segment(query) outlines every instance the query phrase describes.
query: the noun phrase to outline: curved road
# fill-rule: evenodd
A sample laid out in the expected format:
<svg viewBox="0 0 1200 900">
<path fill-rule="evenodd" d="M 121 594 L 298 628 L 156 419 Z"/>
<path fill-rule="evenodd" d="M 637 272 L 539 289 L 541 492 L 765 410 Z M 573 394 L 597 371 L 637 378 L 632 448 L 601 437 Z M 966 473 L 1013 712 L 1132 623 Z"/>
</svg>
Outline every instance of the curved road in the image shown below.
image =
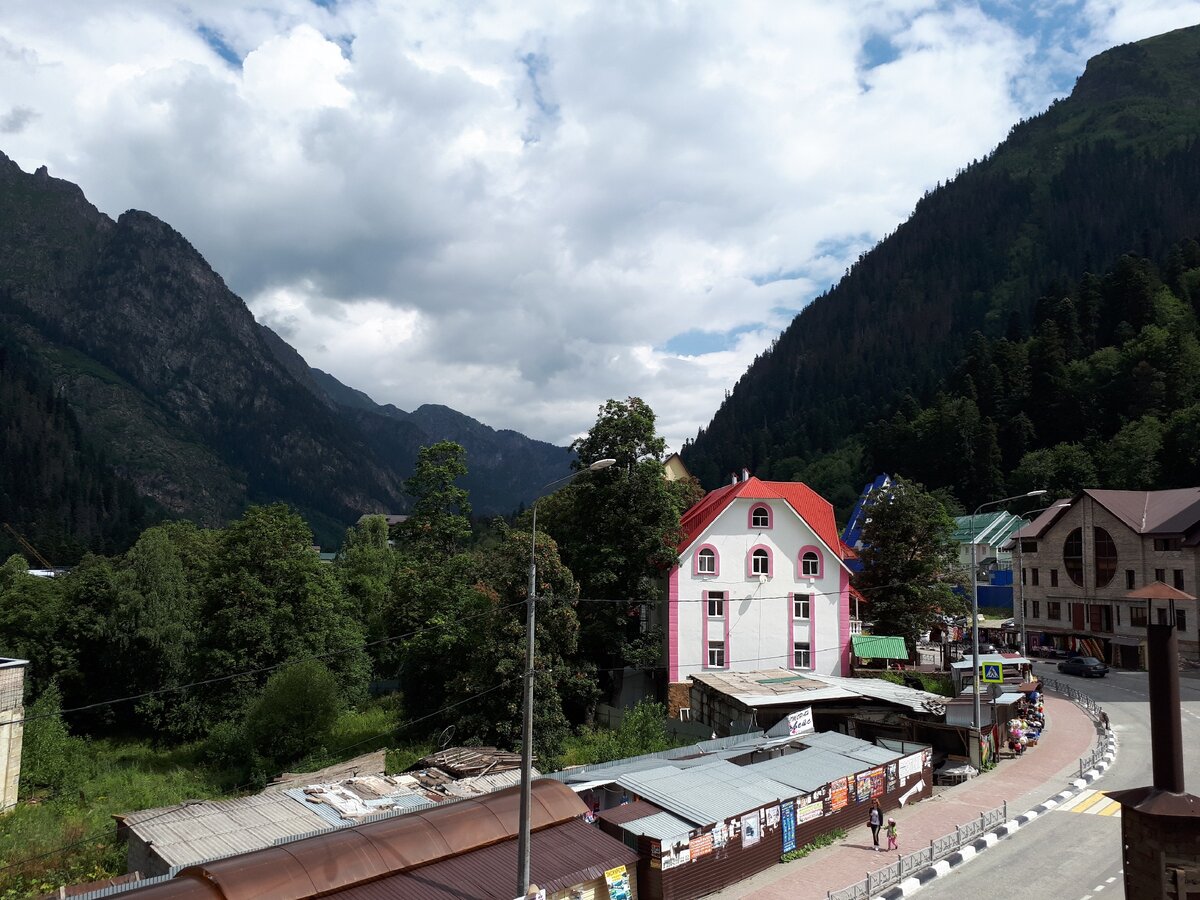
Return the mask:
<svg viewBox="0 0 1200 900">
<path fill-rule="evenodd" d="M 923 900 L 993 897 L 1003 893 L 1071 900 L 1108 900 L 1123 897 L 1119 815 L 1098 815 L 1093 812 L 1112 810 L 1101 797 L 1091 803 L 1081 802 L 1091 813 L 1057 809 L 1043 815 L 957 870 L 919 891 Z M 1074 685 L 1097 699 L 1108 713 L 1118 740 L 1117 762 L 1090 788 L 1105 792 L 1152 784 L 1147 673 L 1114 670 L 1104 679 L 1084 679 L 1058 674 L 1053 661 L 1037 661 L 1036 672 Z M 1200 794 L 1200 709 L 1200 673 L 1181 674 L 1181 690 L 1185 778 L 1188 791 Z"/>
</svg>

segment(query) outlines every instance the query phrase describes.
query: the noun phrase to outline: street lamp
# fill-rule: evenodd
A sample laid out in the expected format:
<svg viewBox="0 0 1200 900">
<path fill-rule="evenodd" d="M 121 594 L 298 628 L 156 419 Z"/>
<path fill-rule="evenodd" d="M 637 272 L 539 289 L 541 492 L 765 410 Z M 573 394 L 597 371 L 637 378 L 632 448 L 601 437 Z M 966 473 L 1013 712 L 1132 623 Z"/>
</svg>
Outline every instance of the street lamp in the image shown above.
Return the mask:
<svg viewBox="0 0 1200 900">
<path fill-rule="evenodd" d="M 1015 537 L 1017 548 L 1017 568 L 1021 575 L 1021 580 L 1019 584 L 1018 604 L 1017 606 L 1019 622 L 1020 647 L 1023 655 L 1027 655 L 1027 640 L 1025 618 L 1024 595 L 1024 572 L 1022 558 L 1021 540 L 1019 536 L 1021 528 Z M 1027 512 L 1023 515 L 1030 517 L 1032 523 L 1033 517 L 1051 509 L 1056 509 L 1069 507 L 1070 503 L 1065 501 Z"/>
<path fill-rule="evenodd" d="M 531 544 L 527 598 L 526 648 L 521 761 L 521 783 L 519 817 L 518 852 L 519 864 L 517 896 L 525 897 L 530 887 L 530 825 L 532 761 L 534 660 L 535 641 L 536 549 L 537 505 L 546 490 L 567 481 L 584 472 L 593 472 L 607 468 L 615 463 L 616 459 L 606 458 L 593 462 L 584 468 L 544 485 L 532 505 Z"/>
<path fill-rule="evenodd" d="M 972 728 L 977 734 L 981 724 L 979 653 L 977 545 L 975 541 L 976 535 L 973 530 L 971 548 L 972 590 L 971 595 L 972 621 L 972 656 L 974 672 L 972 680 L 973 690 L 973 713 Z M 982 503 L 973 511 L 971 529 L 975 528 L 974 518 L 986 507 L 1000 505 L 1014 500 L 1043 495 L 1047 493 L 1043 488 L 1022 494 Z"/>
</svg>

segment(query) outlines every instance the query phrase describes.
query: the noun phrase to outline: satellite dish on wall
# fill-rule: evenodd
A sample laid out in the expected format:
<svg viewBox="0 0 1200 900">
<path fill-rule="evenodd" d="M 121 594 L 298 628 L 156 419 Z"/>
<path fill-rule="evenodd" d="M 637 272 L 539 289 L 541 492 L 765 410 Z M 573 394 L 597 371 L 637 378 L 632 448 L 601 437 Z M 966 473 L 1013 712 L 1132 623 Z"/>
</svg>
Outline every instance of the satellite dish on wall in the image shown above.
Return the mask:
<svg viewBox="0 0 1200 900">
<path fill-rule="evenodd" d="M 760 574 L 759 577 L 759 583 L 761 584 L 766 583 L 767 579 L 767 575 L 765 574 Z"/>
</svg>

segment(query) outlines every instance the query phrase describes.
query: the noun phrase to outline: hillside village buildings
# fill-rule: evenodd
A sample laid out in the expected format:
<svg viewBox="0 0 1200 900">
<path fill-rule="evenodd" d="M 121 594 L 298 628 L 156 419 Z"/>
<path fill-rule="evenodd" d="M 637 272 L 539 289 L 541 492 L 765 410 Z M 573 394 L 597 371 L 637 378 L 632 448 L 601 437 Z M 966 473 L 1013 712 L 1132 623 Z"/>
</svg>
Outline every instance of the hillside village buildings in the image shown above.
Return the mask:
<svg viewBox="0 0 1200 900">
<path fill-rule="evenodd" d="M 1200 584 L 1200 487 L 1158 491 L 1086 490 L 1072 499 L 1061 501 L 1017 533 L 1016 558 L 1020 573 L 1024 618 L 1031 648 L 1052 646 L 1093 656 L 1122 667 L 1139 668 L 1145 665 L 1145 624 L 1167 621 L 1166 604 L 1129 597 L 1130 593 L 1158 581 L 1194 597 Z M 1192 659 L 1200 657 L 1196 601 L 1180 600 L 1176 605 L 1180 655 Z"/>
<path fill-rule="evenodd" d="M 832 505 L 802 483 L 761 481 L 743 470 L 741 479 L 709 493 L 683 515 L 679 562 L 669 574 L 664 629 L 667 634 L 668 704 L 673 712 L 688 705 L 689 676 L 709 671 L 752 671 L 775 667 L 832 676 L 849 673 L 851 635 L 862 629 L 857 596 L 852 590 L 847 559 L 854 557 L 838 536 Z"/>
</svg>

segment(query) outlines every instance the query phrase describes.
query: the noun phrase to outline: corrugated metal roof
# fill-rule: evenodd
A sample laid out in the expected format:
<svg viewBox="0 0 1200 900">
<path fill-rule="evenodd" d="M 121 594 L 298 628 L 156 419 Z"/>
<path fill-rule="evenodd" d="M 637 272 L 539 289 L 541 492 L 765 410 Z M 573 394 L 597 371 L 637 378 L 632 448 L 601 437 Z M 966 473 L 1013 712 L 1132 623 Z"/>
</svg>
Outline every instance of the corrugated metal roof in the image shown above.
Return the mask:
<svg viewBox="0 0 1200 900">
<path fill-rule="evenodd" d="M 736 788 L 759 801 L 760 806 L 775 801 L 791 798 L 796 794 L 789 786 L 773 780 L 764 773 L 755 770 L 753 766 L 740 766 L 724 760 L 715 760 L 699 769 L 704 775 Z"/>
<path fill-rule="evenodd" d="M 696 826 L 667 812 L 662 812 L 627 822 L 620 825 L 623 829 L 631 834 L 647 837 L 661 842 L 675 839 L 682 836 L 686 838 Z"/>
<path fill-rule="evenodd" d="M 510 900 L 517 871 L 517 841 L 510 839 L 505 841 L 405 872 L 355 886 L 336 893 L 339 900 L 394 900 L 399 897 L 409 900 Z M 533 832 L 530 841 L 531 881 L 551 894 L 603 877 L 604 871 L 622 865 L 632 867 L 638 863 L 638 855 L 616 839 L 579 820 L 573 820 L 560 825 Z"/>
<path fill-rule="evenodd" d="M 888 750 L 881 747 L 872 746 L 870 747 L 844 753 L 847 757 L 874 765 L 880 765 L 900 759 L 904 754 Z"/>
<path fill-rule="evenodd" d="M 715 824 L 767 804 L 773 799 L 764 796 L 761 786 L 748 786 L 744 789 L 706 772 L 707 766 L 684 770 L 669 765 L 649 771 L 625 774 L 616 782 L 622 787 L 650 801 L 661 808 L 697 825 Z"/>
<path fill-rule="evenodd" d="M 852 636 L 853 653 L 857 656 L 864 659 L 892 659 L 907 660 L 909 656 L 903 637 L 858 634 Z"/>
<path fill-rule="evenodd" d="M 936 706 L 945 702 L 946 698 L 938 694 L 876 678 L 850 678 L 842 676 L 813 674 L 813 679 L 841 689 L 853 692 L 861 696 L 905 706 L 916 711 L 927 711 L 931 705 Z"/>
<path fill-rule="evenodd" d="M 757 763 L 746 767 L 774 780 L 788 785 L 798 792 L 807 792 L 815 790 L 836 779 L 862 771 L 871 767 L 867 763 L 830 750 L 813 748 Z"/>
</svg>

